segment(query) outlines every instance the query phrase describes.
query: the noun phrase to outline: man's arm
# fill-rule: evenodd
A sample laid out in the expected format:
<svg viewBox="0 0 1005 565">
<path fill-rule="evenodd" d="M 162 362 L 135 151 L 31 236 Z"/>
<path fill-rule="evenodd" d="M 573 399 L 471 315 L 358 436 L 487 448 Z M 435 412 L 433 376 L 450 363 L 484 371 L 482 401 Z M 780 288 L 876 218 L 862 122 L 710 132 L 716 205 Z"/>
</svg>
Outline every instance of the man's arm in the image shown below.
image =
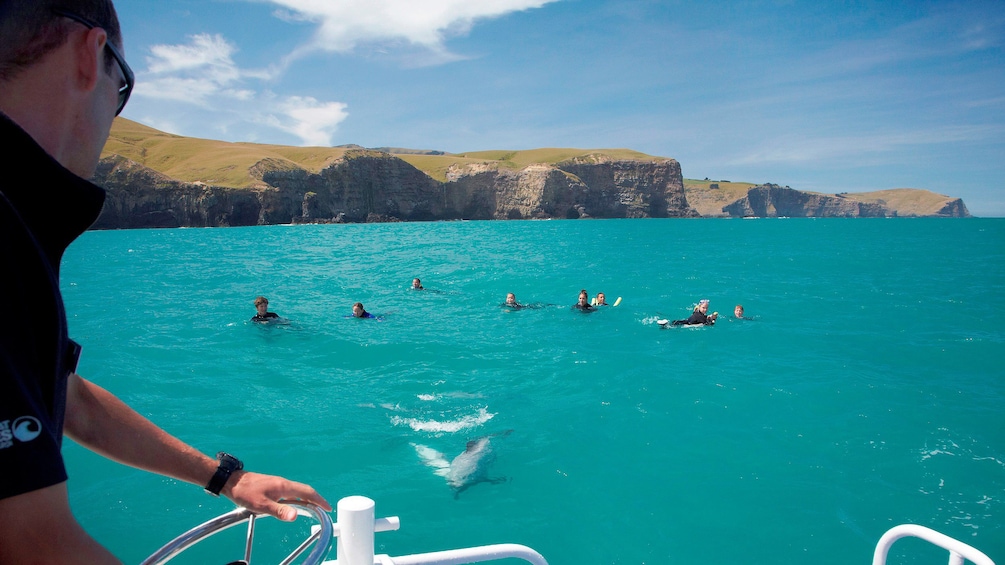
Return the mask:
<svg viewBox="0 0 1005 565">
<path fill-rule="evenodd" d="M 200 487 L 205 486 L 215 473 L 218 462 L 172 436 L 136 412 L 103 388 L 73 373 L 68 380 L 66 412 L 64 428 L 66 434 L 85 447 L 115 461 L 194 484 Z M 221 492 L 237 504 L 257 512 L 267 513 L 280 519 L 288 521 L 296 519 L 296 510 L 280 503 L 281 499 L 310 501 L 330 511 L 329 503 L 310 486 L 278 477 L 236 470 L 232 475 Z"/>
</svg>

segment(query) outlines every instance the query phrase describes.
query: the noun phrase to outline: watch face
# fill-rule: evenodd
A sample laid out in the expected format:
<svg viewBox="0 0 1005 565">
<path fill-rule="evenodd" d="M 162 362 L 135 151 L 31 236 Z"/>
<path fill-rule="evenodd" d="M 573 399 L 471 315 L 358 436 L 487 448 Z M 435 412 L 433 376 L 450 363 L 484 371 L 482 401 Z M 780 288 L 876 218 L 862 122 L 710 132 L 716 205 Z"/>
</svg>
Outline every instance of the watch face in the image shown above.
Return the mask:
<svg viewBox="0 0 1005 565">
<path fill-rule="evenodd" d="M 225 467 L 232 471 L 243 469 L 243 464 L 240 460 L 233 456 L 224 452 L 219 452 L 217 456 L 220 462 L 221 467 Z"/>
</svg>

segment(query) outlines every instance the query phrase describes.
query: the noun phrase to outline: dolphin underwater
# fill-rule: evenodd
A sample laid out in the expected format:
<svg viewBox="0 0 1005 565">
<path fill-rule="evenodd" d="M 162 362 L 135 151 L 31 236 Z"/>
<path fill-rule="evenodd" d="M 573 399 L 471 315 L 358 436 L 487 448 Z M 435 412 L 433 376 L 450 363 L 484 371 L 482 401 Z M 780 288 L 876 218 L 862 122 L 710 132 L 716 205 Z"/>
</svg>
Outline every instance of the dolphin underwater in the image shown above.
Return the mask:
<svg viewBox="0 0 1005 565">
<path fill-rule="evenodd" d="M 441 452 L 421 444 L 411 443 L 417 454 L 424 464 L 433 468 L 436 475 L 444 477 L 448 485 L 453 489 L 455 498 L 466 489 L 480 482 L 489 482 L 493 484 L 498 484 L 507 480 L 505 477 L 491 478 L 487 475 L 488 468 L 495 460 L 495 454 L 491 444 L 491 438 L 499 435 L 506 436 L 513 430 L 509 430 L 501 434 L 492 434 L 468 441 L 465 450 L 449 462 Z"/>
</svg>

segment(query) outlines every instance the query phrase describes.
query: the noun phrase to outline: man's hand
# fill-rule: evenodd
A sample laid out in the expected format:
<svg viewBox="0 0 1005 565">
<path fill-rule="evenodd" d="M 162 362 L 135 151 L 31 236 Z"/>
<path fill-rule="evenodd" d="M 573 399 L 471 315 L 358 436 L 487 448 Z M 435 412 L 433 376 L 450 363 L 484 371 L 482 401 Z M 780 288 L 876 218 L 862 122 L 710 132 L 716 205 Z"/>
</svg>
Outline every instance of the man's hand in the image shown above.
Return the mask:
<svg viewBox="0 0 1005 565">
<path fill-rule="evenodd" d="M 332 506 L 309 485 L 288 480 L 281 477 L 235 470 L 220 493 L 239 505 L 255 512 L 268 514 L 284 521 L 294 521 L 297 515 L 295 508 L 281 503 L 285 501 L 298 501 L 314 503 L 330 513 Z"/>
</svg>

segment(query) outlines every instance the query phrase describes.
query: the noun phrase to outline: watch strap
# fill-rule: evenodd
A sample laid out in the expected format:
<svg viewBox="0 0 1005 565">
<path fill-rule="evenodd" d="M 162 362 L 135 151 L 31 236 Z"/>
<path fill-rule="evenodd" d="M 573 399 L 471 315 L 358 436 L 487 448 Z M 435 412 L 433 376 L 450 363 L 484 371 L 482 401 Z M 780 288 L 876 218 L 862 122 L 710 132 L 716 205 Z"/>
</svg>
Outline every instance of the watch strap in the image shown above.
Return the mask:
<svg viewBox="0 0 1005 565">
<path fill-rule="evenodd" d="M 208 493 L 214 496 L 218 496 L 234 471 L 243 469 L 243 463 L 235 457 L 224 452 L 219 452 L 216 457 L 220 462 L 213 476 L 204 488 Z"/>
</svg>

